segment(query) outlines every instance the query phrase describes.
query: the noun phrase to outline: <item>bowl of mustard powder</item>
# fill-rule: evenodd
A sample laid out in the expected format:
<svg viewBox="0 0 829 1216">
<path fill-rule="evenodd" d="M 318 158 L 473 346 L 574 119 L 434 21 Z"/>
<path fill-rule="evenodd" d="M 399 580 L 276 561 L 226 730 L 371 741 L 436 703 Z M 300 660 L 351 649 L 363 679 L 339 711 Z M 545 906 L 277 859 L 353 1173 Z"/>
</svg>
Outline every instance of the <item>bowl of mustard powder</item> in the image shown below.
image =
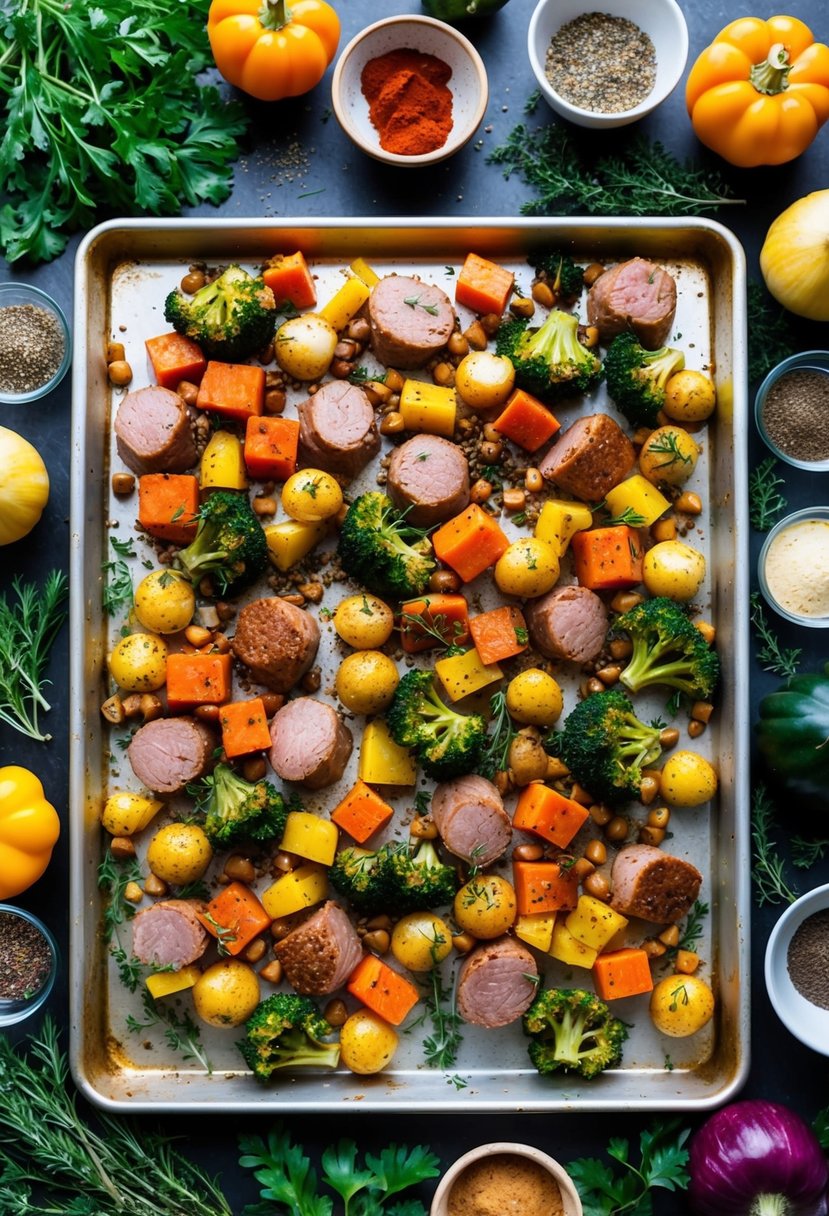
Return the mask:
<svg viewBox="0 0 829 1216">
<path fill-rule="evenodd" d="M 563 1167 L 553 1158 L 533 1146 L 511 1142 L 496 1142 L 480 1146 L 459 1158 L 441 1178 L 430 1209 L 430 1216 L 582 1216 L 583 1208 L 576 1188 Z"/>
</svg>

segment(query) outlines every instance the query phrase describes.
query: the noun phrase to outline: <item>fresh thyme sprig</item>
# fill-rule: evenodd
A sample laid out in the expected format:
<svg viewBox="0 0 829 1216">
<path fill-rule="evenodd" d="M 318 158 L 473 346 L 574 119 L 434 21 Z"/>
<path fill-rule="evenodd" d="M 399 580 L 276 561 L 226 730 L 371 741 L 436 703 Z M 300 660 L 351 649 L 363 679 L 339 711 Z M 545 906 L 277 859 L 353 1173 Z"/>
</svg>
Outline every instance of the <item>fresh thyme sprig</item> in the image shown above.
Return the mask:
<svg viewBox="0 0 829 1216">
<path fill-rule="evenodd" d="M 37 741 L 46 742 L 53 736 L 42 731 L 39 722 L 40 711 L 49 711 L 50 706 L 42 692 L 47 682 L 44 675 L 49 653 L 66 616 L 63 606 L 69 588 L 63 572 L 52 570 L 40 589 L 34 583 L 25 583 L 18 577 L 13 580 L 12 587 L 16 602 L 4 594 L 0 596 L 0 720 L 13 729 Z"/>
<path fill-rule="evenodd" d="M 459 1049 L 462 1042 L 461 1019 L 455 1009 L 453 984 L 445 985 L 436 958 L 437 947 L 444 943 L 436 937 L 433 953 L 436 962 L 430 973 L 428 994 L 425 1000 L 426 1012 L 431 1022 L 432 1033 L 423 1040 L 424 1059 L 430 1066 L 447 1071 L 455 1066 Z"/>
<path fill-rule="evenodd" d="M 823 859 L 829 849 L 829 838 L 816 839 L 818 838 L 809 839 L 795 834 L 790 841 L 793 865 L 800 869 L 809 869 Z"/>
<path fill-rule="evenodd" d="M 141 999 L 145 1017 L 143 1023 L 129 1014 L 126 1020 L 127 1029 L 134 1034 L 159 1026 L 163 1026 L 166 1040 L 173 1051 L 180 1053 L 184 1061 L 193 1060 L 206 1070 L 208 1075 L 212 1075 L 212 1066 L 202 1044 L 198 1027 L 188 1013 L 179 1016 L 170 1004 L 156 1002 L 146 988 Z"/>
<path fill-rule="evenodd" d="M 645 525 L 645 517 L 629 507 L 624 509 L 620 514 L 611 517 L 603 521 L 602 527 L 608 527 L 624 525 L 634 528 L 639 528 Z"/>
<path fill-rule="evenodd" d="M 751 620 L 759 645 L 757 652 L 757 659 L 763 669 L 783 678 L 788 679 L 797 673 L 802 648 L 785 648 L 781 646 L 779 640 L 769 624 L 758 592 L 753 592 L 750 597 L 751 607 Z"/>
<path fill-rule="evenodd" d="M 450 656 L 463 652 L 463 648 L 458 641 L 464 634 L 464 627 L 461 621 L 449 622 L 445 613 L 440 612 L 432 614 L 430 608 L 430 601 L 428 597 L 423 601 L 424 609 L 421 614 L 414 614 L 405 611 L 401 613 L 401 633 L 411 633 L 414 638 L 429 637 Z"/>
<path fill-rule="evenodd" d="M 755 897 L 758 908 L 768 904 L 793 903 L 798 897 L 796 890 L 788 885 L 785 878 L 785 865 L 778 846 L 772 837 L 775 813 L 774 806 L 766 788 L 763 784 L 759 784 L 752 790 L 751 811 L 751 831 L 753 847 L 753 859 L 752 876 L 754 881 Z"/>
<path fill-rule="evenodd" d="M 696 900 L 687 916 L 686 922 L 676 946 L 667 948 L 664 958 L 670 960 L 674 959 L 679 950 L 694 951 L 697 946 L 702 935 L 704 919 L 709 915 L 710 909 L 708 902 Z"/>
<path fill-rule="evenodd" d="M 749 478 L 749 515 L 752 526 L 759 531 L 767 531 L 777 522 L 786 506 L 786 500 L 779 491 L 778 487 L 784 485 L 784 479 L 777 475 L 777 460 L 770 455 L 751 471 Z"/>
<path fill-rule="evenodd" d="M 490 699 L 490 708 L 492 715 L 492 730 L 487 739 L 480 762 L 480 773 L 491 779 L 496 772 L 506 770 L 508 766 L 509 749 L 516 733 L 506 705 L 505 693 L 499 691 Z"/>
</svg>

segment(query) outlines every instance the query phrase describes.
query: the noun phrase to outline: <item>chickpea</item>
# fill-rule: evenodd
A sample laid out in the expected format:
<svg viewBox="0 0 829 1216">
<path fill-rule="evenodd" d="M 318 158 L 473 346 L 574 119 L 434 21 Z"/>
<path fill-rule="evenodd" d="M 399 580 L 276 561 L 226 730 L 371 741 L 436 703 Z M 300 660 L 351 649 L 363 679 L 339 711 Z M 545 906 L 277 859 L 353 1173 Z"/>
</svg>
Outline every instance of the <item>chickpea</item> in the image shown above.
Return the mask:
<svg viewBox="0 0 829 1216">
<path fill-rule="evenodd" d="M 204 286 L 206 282 L 206 277 L 204 273 L 201 269 L 192 269 L 180 280 L 180 287 L 183 292 L 187 294 L 194 294 Z"/>
<path fill-rule="evenodd" d="M 133 376 L 133 372 L 130 364 L 125 360 L 116 360 L 109 364 L 107 370 L 109 380 L 114 386 L 121 387 L 128 385 L 132 380 Z"/>
<path fill-rule="evenodd" d="M 629 829 L 629 824 L 627 819 L 623 816 L 616 815 L 607 824 L 604 829 L 607 839 L 615 843 L 621 843 L 626 839 Z"/>
<path fill-rule="evenodd" d="M 599 900 L 606 902 L 610 897 L 610 888 L 609 883 L 606 877 L 597 871 L 594 871 L 585 878 L 583 884 L 583 888 L 586 893 Z"/>
</svg>

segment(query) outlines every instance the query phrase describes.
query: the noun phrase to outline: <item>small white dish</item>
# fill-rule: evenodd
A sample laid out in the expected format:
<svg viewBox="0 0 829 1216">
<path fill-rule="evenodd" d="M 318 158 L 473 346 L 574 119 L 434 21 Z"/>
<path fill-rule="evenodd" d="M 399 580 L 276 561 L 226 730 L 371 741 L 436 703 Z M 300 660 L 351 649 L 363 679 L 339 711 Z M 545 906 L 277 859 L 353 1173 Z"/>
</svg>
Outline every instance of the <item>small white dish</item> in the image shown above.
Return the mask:
<svg viewBox="0 0 829 1216">
<path fill-rule="evenodd" d="M 777 922 L 768 940 L 765 958 L 765 980 L 769 997 L 777 1015 L 789 1031 L 806 1046 L 825 1056 L 829 1056 L 829 1009 L 823 1009 L 811 1002 L 798 991 L 791 979 L 788 968 L 788 951 L 795 933 L 805 921 L 818 912 L 829 911 L 829 884 L 817 888 L 796 900 L 783 914 Z"/>
<path fill-rule="evenodd" d="M 532 1146 L 515 1142 L 494 1142 L 479 1146 L 460 1157 L 441 1177 L 430 1208 L 430 1216 L 448 1216 L 448 1203 L 451 1190 L 463 1172 L 481 1159 L 497 1155 L 523 1157 L 529 1159 L 547 1171 L 558 1185 L 561 1194 L 564 1216 L 583 1216 L 583 1206 L 574 1184 L 562 1165 L 549 1155 Z"/>
<path fill-rule="evenodd" d="M 770 549 L 779 536 L 787 530 L 800 524 L 813 521 L 829 525 L 829 506 L 815 506 L 795 512 L 780 520 L 768 534 L 761 550 L 758 560 L 758 580 L 761 592 L 771 608 L 784 618 L 796 624 L 812 628 L 824 628 L 829 626 L 829 615 L 819 616 L 811 616 L 794 612 L 780 603 L 775 596 L 769 581 L 766 568 Z M 817 576 L 824 584 L 826 576 L 815 566 L 809 566 L 810 576 L 813 587 Z M 798 585 L 803 586 L 805 582 L 801 581 Z"/>
<path fill-rule="evenodd" d="M 539 0 L 531 18 L 528 33 L 528 50 L 530 63 L 543 97 L 553 110 L 576 125 L 594 128 L 612 128 L 632 123 L 650 113 L 669 96 L 681 78 L 687 60 L 689 40 L 686 20 L 676 0 L 598 0 L 594 5 L 584 0 Z M 593 12 L 624 18 L 634 22 L 653 42 L 656 58 L 656 76 L 653 89 L 636 107 L 616 113 L 602 113 L 581 108 L 568 102 L 552 86 L 545 72 L 546 54 L 554 34 L 564 25 L 578 17 Z"/>
</svg>

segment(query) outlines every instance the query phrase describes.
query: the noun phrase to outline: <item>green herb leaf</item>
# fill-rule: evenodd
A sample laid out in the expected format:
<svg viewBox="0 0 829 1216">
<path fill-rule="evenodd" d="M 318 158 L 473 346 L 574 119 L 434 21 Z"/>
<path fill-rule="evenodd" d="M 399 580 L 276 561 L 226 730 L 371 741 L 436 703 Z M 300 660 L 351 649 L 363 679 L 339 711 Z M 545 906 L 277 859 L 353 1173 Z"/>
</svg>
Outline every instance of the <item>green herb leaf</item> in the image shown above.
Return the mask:
<svg viewBox="0 0 829 1216">
<path fill-rule="evenodd" d="M 426 1180 L 439 1176 L 440 1172 L 440 1160 L 427 1146 L 417 1145 L 410 1147 L 403 1145 L 391 1144 L 377 1156 L 365 1153 L 366 1164 L 374 1171 L 375 1177 L 372 1187 L 389 1197 Z"/>
<path fill-rule="evenodd" d="M 783 678 L 787 679 L 797 673 L 802 648 L 783 648 L 769 623 L 764 610 L 759 592 L 752 592 L 750 597 L 751 609 L 750 617 L 759 645 L 757 652 L 757 659 L 763 669 Z"/>
<path fill-rule="evenodd" d="M 829 1105 L 818 1112 L 813 1121 L 812 1127 L 821 1146 L 825 1151 L 829 1152 Z"/>
<path fill-rule="evenodd" d="M 767 531 L 777 522 L 786 506 L 786 499 L 780 494 L 778 487 L 785 484 L 783 478 L 777 476 L 777 460 L 771 455 L 753 469 L 749 476 L 749 515 L 752 526 L 759 531 Z"/>
<path fill-rule="evenodd" d="M 12 590 L 16 600 L 0 594 L 0 720 L 16 731 L 42 742 L 51 739 L 51 735 L 42 732 L 39 722 L 40 711 L 49 711 L 50 706 L 42 691 L 48 683 L 44 675 L 49 654 L 66 616 L 63 606 L 68 590 L 67 580 L 61 571 L 53 570 L 46 578 L 40 590 L 34 583 L 25 583 L 18 577 L 12 581 Z"/>
<path fill-rule="evenodd" d="M 480 773 L 490 779 L 499 771 L 507 770 L 510 745 L 516 733 L 506 705 L 506 698 L 504 692 L 500 691 L 493 695 L 490 701 L 490 708 L 492 716 L 492 730 L 487 739 L 480 762 Z"/>
<path fill-rule="evenodd" d="M 435 304 L 422 303 L 420 295 L 404 298 L 404 303 L 413 309 L 420 308 L 431 315 L 438 316 L 438 308 Z"/>
<path fill-rule="evenodd" d="M 800 869 L 809 869 L 823 859 L 829 849 L 829 839 L 808 839 L 798 835 L 793 835 L 790 840 L 792 859 L 794 866 Z"/>
<path fill-rule="evenodd" d="M 326 1149 L 322 1156 L 323 1178 L 326 1184 L 338 1193 L 343 1200 L 346 1213 L 348 1213 L 350 1200 L 360 1191 L 372 1183 L 374 1176 L 371 1170 L 359 1168 L 356 1162 L 356 1144 L 349 1140 L 341 1140 L 334 1146 Z"/>
<path fill-rule="evenodd" d="M 771 369 L 798 349 L 792 314 L 781 308 L 772 298 L 764 286 L 754 282 L 748 284 L 748 372 L 750 382 L 763 380 Z"/>
<path fill-rule="evenodd" d="M 253 1170 L 255 1177 L 261 1188 L 261 1199 L 285 1205 L 293 1216 L 332 1216 L 333 1202 L 330 1197 L 317 1195 L 317 1174 L 299 1146 L 292 1144 L 288 1133 L 279 1125 L 270 1132 L 266 1141 L 257 1136 L 240 1136 L 239 1145 L 241 1150 L 240 1165 Z"/>
<path fill-rule="evenodd" d="M 651 1189 L 658 1188 L 674 1191 L 685 1190 L 690 1180 L 687 1168 L 689 1154 L 685 1145 L 691 1131 L 680 1128 L 677 1120 L 670 1120 L 640 1134 L 638 1166 L 630 1160 L 629 1141 L 617 1137 L 609 1141 L 606 1153 L 624 1168 L 622 1173 L 616 1172 L 597 1159 L 579 1159 L 568 1164 L 567 1168 L 579 1192 L 586 1216 L 649 1216 L 652 1211 Z"/>
<path fill-rule="evenodd" d="M 798 897 L 798 892 L 787 884 L 785 876 L 785 865 L 778 842 L 772 836 L 775 823 L 775 807 L 764 784 L 759 784 L 752 790 L 751 811 L 751 832 L 753 848 L 752 878 L 754 883 L 755 901 L 758 907 L 768 904 L 793 903 Z"/>
</svg>

